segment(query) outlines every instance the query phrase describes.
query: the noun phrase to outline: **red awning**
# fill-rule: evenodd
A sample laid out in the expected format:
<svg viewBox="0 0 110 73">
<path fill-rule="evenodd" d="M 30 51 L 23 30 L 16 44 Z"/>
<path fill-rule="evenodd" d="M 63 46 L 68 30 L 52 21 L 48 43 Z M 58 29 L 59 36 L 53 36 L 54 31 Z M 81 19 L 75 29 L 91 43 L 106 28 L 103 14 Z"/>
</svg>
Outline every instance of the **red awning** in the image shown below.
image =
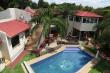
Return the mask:
<svg viewBox="0 0 110 73">
<path fill-rule="evenodd" d="M 5 32 L 7 36 L 11 38 L 24 31 L 30 28 L 29 24 L 26 23 L 20 20 L 12 20 L 10 21 L 5 22 L 1 23 L 0 24 L 0 31 L 1 31 Z"/>
<path fill-rule="evenodd" d="M 102 16 L 101 16 L 95 13 L 86 11 L 77 11 L 75 15 L 77 16 L 88 17 L 104 17 Z"/>
</svg>

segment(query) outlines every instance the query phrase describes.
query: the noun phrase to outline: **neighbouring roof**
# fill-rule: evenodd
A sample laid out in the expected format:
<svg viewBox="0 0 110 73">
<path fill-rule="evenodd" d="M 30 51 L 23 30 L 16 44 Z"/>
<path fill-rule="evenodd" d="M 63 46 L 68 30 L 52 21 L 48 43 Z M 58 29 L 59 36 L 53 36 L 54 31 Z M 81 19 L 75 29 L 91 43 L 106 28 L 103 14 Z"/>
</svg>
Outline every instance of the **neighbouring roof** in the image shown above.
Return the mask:
<svg viewBox="0 0 110 73">
<path fill-rule="evenodd" d="M 24 31 L 30 28 L 29 24 L 27 24 L 27 23 L 20 20 L 10 20 L 12 21 L 8 21 L 6 22 L 0 23 L 0 31 L 1 31 L 5 32 L 7 36 L 11 38 Z"/>
<path fill-rule="evenodd" d="M 32 16 L 37 15 L 35 11 L 31 8 L 30 7 L 26 7 L 24 10 L 30 14 Z"/>
<path fill-rule="evenodd" d="M 78 11 L 74 14 L 77 16 L 88 17 L 104 17 L 93 12 L 83 11 Z"/>
</svg>

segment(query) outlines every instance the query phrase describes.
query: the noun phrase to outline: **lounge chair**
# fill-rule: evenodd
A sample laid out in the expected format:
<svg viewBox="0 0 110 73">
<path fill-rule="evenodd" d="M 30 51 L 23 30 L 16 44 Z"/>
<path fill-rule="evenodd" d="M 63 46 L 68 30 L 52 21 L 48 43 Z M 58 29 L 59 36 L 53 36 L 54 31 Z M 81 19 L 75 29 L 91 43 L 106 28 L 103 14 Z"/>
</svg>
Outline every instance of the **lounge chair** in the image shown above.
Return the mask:
<svg viewBox="0 0 110 73">
<path fill-rule="evenodd" d="M 60 45 L 53 47 L 48 47 L 47 50 L 48 52 L 52 52 L 60 48 L 62 46 Z"/>
</svg>

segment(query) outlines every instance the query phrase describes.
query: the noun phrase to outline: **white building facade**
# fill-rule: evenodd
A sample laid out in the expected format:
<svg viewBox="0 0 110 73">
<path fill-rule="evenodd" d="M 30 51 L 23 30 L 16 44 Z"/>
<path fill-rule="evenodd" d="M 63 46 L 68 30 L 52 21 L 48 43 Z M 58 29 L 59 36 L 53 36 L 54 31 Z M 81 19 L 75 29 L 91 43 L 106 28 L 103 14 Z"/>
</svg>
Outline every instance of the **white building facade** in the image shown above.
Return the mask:
<svg viewBox="0 0 110 73">
<path fill-rule="evenodd" d="M 0 46 L 0 51 L 1 51 L 4 58 L 11 61 L 11 62 L 15 60 L 24 49 L 25 48 L 26 40 L 25 31 L 29 29 L 30 27 L 27 23 L 17 20 L 10 20 L 12 21 L 8 21 L 6 22 L 0 23 L 0 38 L 2 42 Z"/>
<path fill-rule="evenodd" d="M 31 20 L 31 15 L 27 12 L 24 10 L 23 10 L 16 8 L 9 8 L 5 10 L 0 12 L 0 20 L 5 19 L 21 19 L 28 22 Z"/>
<path fill-rule="evenodd" d="M 74 16 L 68 16 L 69 25 L 68 28 L 67 35 L 71 34 L 71 35 L 79 37 L 79 40 L 81 36 L 86 36 L 88 34 L 94 33 L 96 31 L 96 27 L 95 27 L 98 23 L 101 17 L 102 19 L 102 16 L 101 16 L 91 12 L 83 11 L 77 11 Z"/>
</svg>

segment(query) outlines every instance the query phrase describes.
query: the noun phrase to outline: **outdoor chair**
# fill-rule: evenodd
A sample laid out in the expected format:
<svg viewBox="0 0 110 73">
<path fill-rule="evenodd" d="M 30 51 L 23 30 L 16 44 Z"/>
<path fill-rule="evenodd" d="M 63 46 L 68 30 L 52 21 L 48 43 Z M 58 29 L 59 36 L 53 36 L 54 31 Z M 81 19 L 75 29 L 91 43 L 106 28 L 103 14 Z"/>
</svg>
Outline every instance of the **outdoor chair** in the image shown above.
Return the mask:
<svg viewBox="0 0 110 73">
<path fill-rule="evenodd" d="M 48 52 L 52 52 L 60 48 L 62 46 L 60 45 L 56 46 L 51 48 L 51 47 L 46 48 L 48 49 L 47 50 Z"/>
</svg>

